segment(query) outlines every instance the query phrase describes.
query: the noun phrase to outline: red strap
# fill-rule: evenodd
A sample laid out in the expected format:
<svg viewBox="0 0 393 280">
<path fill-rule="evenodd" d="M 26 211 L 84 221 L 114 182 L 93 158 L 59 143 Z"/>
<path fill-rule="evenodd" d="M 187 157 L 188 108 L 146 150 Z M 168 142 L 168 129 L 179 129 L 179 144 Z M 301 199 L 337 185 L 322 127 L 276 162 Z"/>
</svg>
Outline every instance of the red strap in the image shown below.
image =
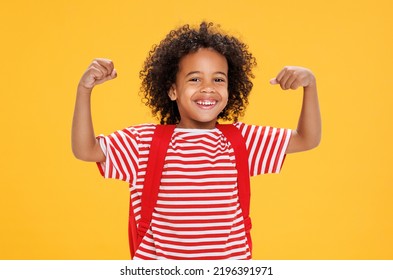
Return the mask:
<svg viewBox="0 0 393 280">
<path fill-rule="evenodd" d="M 130 197 L 129 214 L 129 222 L 128 231 L 129 241 L 129 245 L 131 257 L 132 259 L 138 247 L 138 238 L 137 240 L 138 235 L 138 231 L 137 231 L 135 218 L 134 211 L 132 205 L 132 201 Z"/>
<path fill-rule="evenodd" d="M 175 125 L 157 125 L 151 143 L 147 165 L 145 179 L 141 199 L 141 216 L 137 230 L 135 224 L 133 226 L 131 220 L 136 221 L 130 216 L 130 224 L 131 230 L 129 230 L 129 234 L 135 234 L 130 237 L 130 247 L 131 255 L 133 256 L 149 227 L 152 217 L 153 211 L 157 201 L 159 189 L 165 158 L 171 137 L 175 128 Z"/>
<path fill-rule="evenodd" d="M 157 201 L 159 189 L 165 158 L 171 137 L 174 131 L 175 125 L 157 125 L 155 130 L 150 149 L 145 178 L 144 187 L 141 198 L 141 217 L 138 229 L 138 237 L 142 239 L 148 228 L 152 217 L 153 210 Z"/>
<path fill-rule="evenodd" d="M 222 132 L 231 144 L 234 150 L 236 162 L 236 168 L 238 172 L 238 178 L 237 182 L 238 186 L 239 198 L 240 207 L 241 207 L 244 219 L 244 223 L 249 247 L 252 251 L 252 244 L 250 232 L 252 226 L 250 216 L 249 218 L 250 208 L 250 176 L 248 162 L 248 152 L 245 143 L 245 141 L 239 129 L 232 124 L 218 124 L 217 126 Z"/>
</svg>

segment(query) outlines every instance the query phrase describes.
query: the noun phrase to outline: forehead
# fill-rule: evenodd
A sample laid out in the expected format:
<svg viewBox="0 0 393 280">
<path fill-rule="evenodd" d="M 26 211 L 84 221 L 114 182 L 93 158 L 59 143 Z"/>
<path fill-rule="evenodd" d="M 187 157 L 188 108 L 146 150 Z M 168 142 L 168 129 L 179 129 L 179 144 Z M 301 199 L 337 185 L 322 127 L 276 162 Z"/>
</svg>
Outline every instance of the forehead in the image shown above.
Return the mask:
<svg viewBox="0 0 393 280">
<path fill-rule="evenodd" d="M 225 57 L 213 49 L 201 48 L 195 52 L 188 54 L 181 58 L 179 65 L 179 71 L 204 71 L 202 72 L 210 71 L 214 72 L 217 71 L 221 71 L 227 73 L 228 67 L 227 61 Z"/>
</svg>

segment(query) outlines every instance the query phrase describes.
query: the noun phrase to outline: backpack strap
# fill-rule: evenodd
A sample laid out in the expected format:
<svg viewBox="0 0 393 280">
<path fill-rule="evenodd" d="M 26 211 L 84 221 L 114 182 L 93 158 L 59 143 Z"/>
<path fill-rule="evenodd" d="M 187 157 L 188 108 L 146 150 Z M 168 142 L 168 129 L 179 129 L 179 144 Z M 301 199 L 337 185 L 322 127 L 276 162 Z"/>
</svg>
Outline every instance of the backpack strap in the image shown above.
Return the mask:
<svg viewBox="0 0 393 280">
<path fill-rule="evenodd" d="M 229 141 L 231 144 L 234 150 L 236 162 L 236 168 L 238 172 L 238 177 L 237 181 L 239 196 L 239 200 L 240 206 L 242 210 L 247 239 L 251 254 L 252 250 L 252 242 L 250 232 L 252 225 L 250 215 L 250 175 L 248 163 L 248 152 L 245 143 L 245 141 L 239 129 L 232 124 L 217 124 L 217 126 Z"/>
<path fill-rule="evenodd" d="M 129 230 L 129 236 L 131 256 L 133 257 L 143 238 L 149 228 L 152 217 L 153 211 L 157 201 L 160 183 L 165 160 L 165 158 L 171 137 L 175 128 L 175 125 L 157 125 L 154 132 L 150 148 L 146 171 L 144 184 L 141 199 L 141 217 L 138 223 L 138 227 L 136 229 L 136 224 L 131 202 L 130 205 Z"/>
</svg>

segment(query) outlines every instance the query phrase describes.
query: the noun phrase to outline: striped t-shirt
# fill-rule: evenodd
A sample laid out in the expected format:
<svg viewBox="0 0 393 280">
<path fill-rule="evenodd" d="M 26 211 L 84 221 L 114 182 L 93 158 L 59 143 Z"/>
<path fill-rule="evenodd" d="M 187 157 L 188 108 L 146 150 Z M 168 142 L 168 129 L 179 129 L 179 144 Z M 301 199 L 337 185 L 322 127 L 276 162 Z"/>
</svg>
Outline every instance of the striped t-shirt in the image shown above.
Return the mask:
<svg viewBox="0 0 393 280">
<path fill-rule="evenodd" d="M 193 129 L 175 128 L 166 155 L 157 202 L 149 229 L 135 254 L 134 259 L 251 259 L 251 254 L 247 242 L 242 213 L 239 202 L 237 186 L 237 172 L 234 151 L 227 139 L 219 129 Z M 144 124 L 117 131 L 108 136 L 98 136 L 100 144 L 107 161 L 97 164 L 103 177 L 123 180 L 129 183 L 133 210 L 135 214 L 137 225 L 140 218 L 141 197 L 150 146 L 155 128 L 155 124 Z M 290 136 L 290 130 L 236 123 L 234 125 L 240 130 L 245 140 L 249 156 L 248 162 L 251 176 L 268 173 L 277 173 L 281 170 Z"/>
</svg>

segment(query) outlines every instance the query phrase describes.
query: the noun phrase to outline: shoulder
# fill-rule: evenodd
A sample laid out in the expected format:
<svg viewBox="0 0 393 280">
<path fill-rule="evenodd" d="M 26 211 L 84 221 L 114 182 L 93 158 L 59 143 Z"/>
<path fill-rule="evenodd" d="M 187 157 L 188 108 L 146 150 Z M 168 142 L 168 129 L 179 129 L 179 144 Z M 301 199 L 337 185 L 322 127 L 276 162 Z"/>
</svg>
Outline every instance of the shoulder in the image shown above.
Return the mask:
<svg viewBox="0 0 393 280">
<path fill-rule="evenodd" d="M 243 136 L 247 136 L 251 134 L 255 134 L 257 130 L 262 130 L 265 126 L 254 125 L 248 124 L 241 122 L 237 122 L 233 124 L 236 128 L 238 128 Z"/>
<path fill-rule="evenodd" d="M 289 134 L 290 136 L 291 131 L 290 129 L 273 127 L 272 126 L 258 125 L 247 124 L 240 122 L 236 122 L 238 123 L 234 123 L 234 126 L 238 128 L 241 132 L 241 133 L 246 139 L 253 138 L 262 138 L 274 136 L 275 137 L 281 135 L 285 135 Z"/>
<path fill-rule="evenodd" d="M 101 138 L 105 138 L 108 141 L 118 141 L 122 139 L 127 142 L 132 141 L 140 142 L 151 141 L 152 136 L 154 133 L 156 126 L 155 124 L 147 123 L 145 124 L 140 124 L 131 126 L 115 131 L 107 136 L 102 135 L 98 136 Z"/>
<path fill-rule="evenodd" d="M 140 124 L 127 127 L 123 129 L 119 130 L 113 133 L 124 133 L 128 134 L 131 133 L 131 134 L 140 136 L 152 134 L 154 132 L 157 125 L 150 123 L 146 123 L 144 124 Z"/>
<path fill-rule="evenodd" d="M 259 125 L 249 124 L 241 122 L 236 122 L 232 124 L 240 130 L 246 130 L 260 128 L 266 127 L 267 126 Z"/>
</svg>

